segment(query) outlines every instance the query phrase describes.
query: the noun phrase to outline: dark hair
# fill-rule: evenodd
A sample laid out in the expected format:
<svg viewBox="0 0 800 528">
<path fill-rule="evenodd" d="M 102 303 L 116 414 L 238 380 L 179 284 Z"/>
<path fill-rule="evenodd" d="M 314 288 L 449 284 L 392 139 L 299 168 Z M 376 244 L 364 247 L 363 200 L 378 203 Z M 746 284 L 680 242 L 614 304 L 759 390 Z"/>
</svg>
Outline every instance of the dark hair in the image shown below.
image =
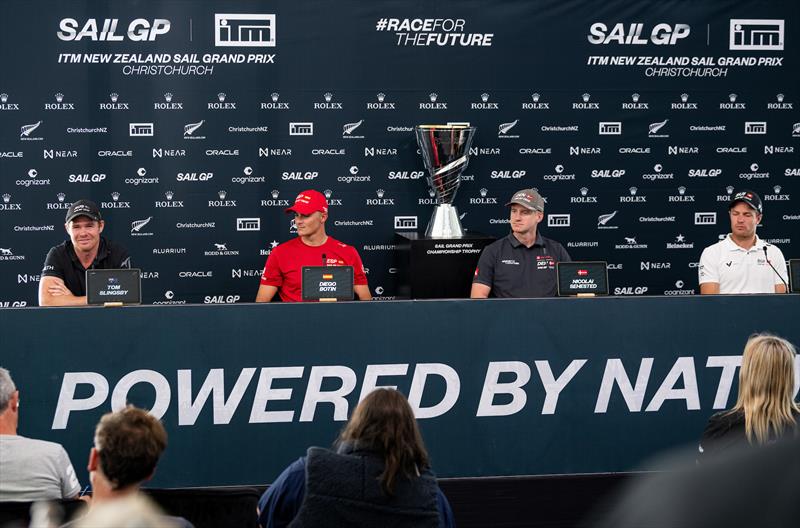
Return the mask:
<svg viewBox="0 0 800 528">
<path fill-rule="evenodd" d="M 115 490 L 124 488 L 148 479 L 153 473 L 159 459 L 167 444 L 167 434 L 161 422 L 144 410 L 129 406 L 119 411 L 105 414 L 96 427 L 94 442 L 102 471 Z"/>
<path fill-rule="evenodd" d="M 429 467 L 429 459 L 413 412 L 404 395 L 398 391 L 384 388 L 373 391 L 360 402 L 340 434 L 338 442 L 352 442 L 360 448 L 378 452 L 384 457 L 385 465 L 384 471 L 379 477 L 385 493 L 393 495 L 395 480 L 400 472 L 408 478 L 420 475 L 420 471 Z"/>
</svg>

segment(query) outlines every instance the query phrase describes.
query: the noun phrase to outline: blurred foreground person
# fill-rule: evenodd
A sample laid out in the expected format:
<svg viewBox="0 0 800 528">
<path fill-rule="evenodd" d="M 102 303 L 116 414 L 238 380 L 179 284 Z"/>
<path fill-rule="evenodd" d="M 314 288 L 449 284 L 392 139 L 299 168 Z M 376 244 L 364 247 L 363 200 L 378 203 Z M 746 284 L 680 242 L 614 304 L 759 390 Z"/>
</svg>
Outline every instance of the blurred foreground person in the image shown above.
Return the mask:
<svg viewBox="0 0 800 528">
<path fill-rule="evenodd" d="M 396 390 L 378 389 L 370 393 L 357 407 L 335 443 L 336 451 L 313 447 L 308 449 L 307 456 L 299 459 L 286 468 L 262 496 L 258 504 L 259 523 L 263 528 L 299 527 L 390 527 L 394 528 L 449 527 L 454 526 L 451 509 L 430 469 L 428 456 L 412 410 L 405 397 Z"/>
<path fill-rule="evenodd" d="M 745 347 L 740 368 L 738 397 L 734 408 L 712 415 L 703 434 L 699 450 L 701 456 L 723 451 L 740 444 L 763 445 L 774 441 L 783 436 L 798 434 L 797 422 L 800 415 L 800 408 L 794 400 L 795 388 L 795 348 L 790 342 L 779 337 L 766 334 L 758 334 L 750 337 Z"/>
<path fill-rule="evenodd" d="M 0 502 L 12 501 L 21 502 L 44 500 L 77 498 L 81 488 L 68 455 L 60 444 L 25 437 L 18 434 L 20 395 L 8 370 L 0 367 Z"/>
</svg>

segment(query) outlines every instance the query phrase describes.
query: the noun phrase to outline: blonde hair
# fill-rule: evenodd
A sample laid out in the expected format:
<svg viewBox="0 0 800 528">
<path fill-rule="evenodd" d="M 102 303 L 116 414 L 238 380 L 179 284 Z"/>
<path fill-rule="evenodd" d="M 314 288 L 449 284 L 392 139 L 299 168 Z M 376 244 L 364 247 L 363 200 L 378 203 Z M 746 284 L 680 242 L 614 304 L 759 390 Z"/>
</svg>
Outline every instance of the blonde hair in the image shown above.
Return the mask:
<svg viewBox="0 0 800 528">
<path fill-rule="evenodd" d="M 754 334 L 749 338 L 744 350 L 739 377 L 739 389 L 737 401 L 731 412 L 743 412 L 745 419 L 745 431 L 749 443 L 761 445 L 767 443 L 772 436 L 781 436 L 785 430 L 796 427 L 795 413 L 800 413 L 800 408 L 793 399 L 795 382 L 794 367 L 796 353 L 795 348 L 790 342 L 782 338 L 767 334 Z"/>
</svg>

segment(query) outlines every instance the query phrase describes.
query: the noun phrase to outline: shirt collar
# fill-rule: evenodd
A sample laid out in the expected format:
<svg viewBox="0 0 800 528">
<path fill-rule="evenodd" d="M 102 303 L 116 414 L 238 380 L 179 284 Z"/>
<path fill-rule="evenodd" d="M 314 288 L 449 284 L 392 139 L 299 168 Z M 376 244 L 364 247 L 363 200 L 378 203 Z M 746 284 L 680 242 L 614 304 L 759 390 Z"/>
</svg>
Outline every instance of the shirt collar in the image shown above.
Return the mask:
<svg viewBox="0 0 800 528">
<path fill-rule="evenodd" d="M 758 235 L 755 235 L 756 238 L 754 246 L 748 250 L 746 250 L 734 242 L 731 237 L 731 234 L 728 234 L 723 241 L 724 244 L 727 250 L 732 251 L 741 251 L 745 252 L 750 251 L 762 251 L 762 248 L 766 246 L 766 242 L 759 238 Z"/>
<path fill-rule="evenodd" d="M 508 238 L 513 248 L 526 247 L 514 236 L 513 232 L 508 234 Z M 538 230 L 534 244 L 530 247 L 544 247 L 545 245 L 543 238 Z"/>
<path fill-rule="evenodd" d="M 107 258 L 110 252 L 109 247 L 105 238 L 101 236 L 97 255 L 95 259 L 96 262 L 99 262 Z M 74 249 L 72 242 L 68 238 L 65 242 L 68 254 L 72 262 L 76 264 L 81 264 Z"/>
</svg>

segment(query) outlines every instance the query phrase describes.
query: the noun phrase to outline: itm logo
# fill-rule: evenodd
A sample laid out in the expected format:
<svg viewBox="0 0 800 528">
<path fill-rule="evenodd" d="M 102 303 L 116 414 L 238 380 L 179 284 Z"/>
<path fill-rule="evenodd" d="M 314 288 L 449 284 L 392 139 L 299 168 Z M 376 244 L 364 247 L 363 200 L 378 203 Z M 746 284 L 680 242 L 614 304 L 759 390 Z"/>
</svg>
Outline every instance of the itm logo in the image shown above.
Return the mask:
<svg viewBox="0 0 800 528">
<path fill-rule="evenodd" d="M 729 50 L 769 50 L 780 51 L 784 50 L 784 20 L 780 19 L 730 19 Z"/>
<path fill-rule="evenodd" d="M 276 47 L 276 14 L 221 14 L 217 13 L 215 17 L 215 47 Z"/>
<path fill-rule="evenodd" d="M 416 230 L 418 227 L 418 216 L 394 216 L 394 229 L 399 230 Z"/>
<path fill-rule="evenodd" d="M 571 227 L 571 214 L 547 214 L 547 227 Z"/>
<path fill-rule="evenodd" d="M 717 212 L 695 212 L 694 217 L 694 225 L 716 225 L 717 221 Z"/>
<path fill-rule="evenodd" d="M 151 123 L 129 123 L 129 137 L 150 137 L 154 136 L 154 125 L 151 121 Z"/>
<path fill-rule="evenodd" d="M 598 135 L 622 135 L 622 122 L 599 122 L 598 131 Z"/>
<path fill-rule="evenodd" d="M 745 122 L 745 128 L 744 133 L 747 135 L 765 135 L 767 132 L 767 122 Z"/>
<path fill-rule="evenodd" d="M 314 136 L 314 122 L 289 122 L 289 136 Z"/>
<path fill-rule="evenodd" d="M 260 225 L 261 225 L 259 217 L 252 217 L 250 218 L 237 218 L 236 223 L 236 231 L 260 231 Z"/>
</svg>

